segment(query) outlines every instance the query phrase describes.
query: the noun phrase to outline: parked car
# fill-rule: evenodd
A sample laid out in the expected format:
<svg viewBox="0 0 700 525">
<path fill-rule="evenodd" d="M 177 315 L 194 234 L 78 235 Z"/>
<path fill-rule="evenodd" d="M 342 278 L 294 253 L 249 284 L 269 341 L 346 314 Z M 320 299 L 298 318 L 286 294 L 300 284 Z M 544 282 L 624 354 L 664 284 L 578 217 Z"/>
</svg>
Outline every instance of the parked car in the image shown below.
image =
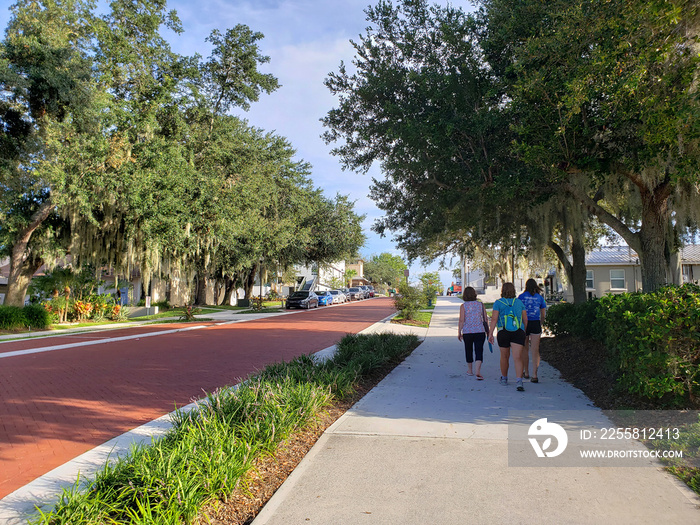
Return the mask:
<svg viewBox="0 0 700 525">
<path fill-rule="evenodd" d="M 316 308 L 319 306 L 319 299 L 315 292 L 309 291 L 295 291 L 287 297 L 286 306 L 287 309 L 296 308 L 307 308 L 305 309 Z"/>
<path fill-rule="evenodd" d="M 364 297 L 364 292 L 358 287 L 350 287 L 349 290 L 350 300 L 362 300 Z"/>
<path fill-rule="evenodd" d="M 367 285 L 368 291 L 369 289 L 370 297 L 375 297 L 375 291 L 372 285 Z"/>
<path fill-rule="evenodd" d="M 350 295 L 349 288 L 345 287 L 343 288 L 341 288 L 340 291 L 345 295 L 346 301 L 347 302 L 349 302 L 351 300 Z"/>
<path fill-rule="evenodd" d="M 360 285 L 358 288 L 362 291 L 364 296 L 363 298 L 366 299 L 370 298 L 370 292 L 367 286 L 368 285 Z"/>
<path fill-rule="evenodd" d="M 346 302 L 346 296 L 342 291 L 338 290 L 332 290 L 329 292 L 333 297 L 333 303 L 336 304 L 340 304 Z"/>
<path fill-rule="evenodd" d="M 315 292 L 318 297 L 318 302 L 319 306 L 325 306 L 333 304 L 333 297 L 331 293 L 327 291 L 319 291 Z"/>
</svg>

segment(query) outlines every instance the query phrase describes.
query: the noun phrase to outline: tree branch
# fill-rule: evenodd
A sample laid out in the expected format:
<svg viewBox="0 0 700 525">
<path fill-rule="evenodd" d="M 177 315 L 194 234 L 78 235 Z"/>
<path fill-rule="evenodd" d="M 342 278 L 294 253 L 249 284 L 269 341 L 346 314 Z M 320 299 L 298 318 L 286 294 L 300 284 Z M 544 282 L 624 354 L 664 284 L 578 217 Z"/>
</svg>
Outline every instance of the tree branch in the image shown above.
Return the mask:
<svg viewBox="0 0 700 525">
<path fill-rule="evenodd" d="M 562 247 L 552 240 L 548 240 L 548 245 L 555 253 L 555 254 L 562 264 L 570 283 L 572 281 L 573 273 L 573 268 L 571 263 L 568 259 Z"/>
<path fill-rule="evenodd" d="M 642 252 L 641 241 L 638 233 L 631 231 L 622 221 L 606 210 L 584 192 L 581 191 L 572 184 L 563 184 L 563 188 L 575 198 L 580 200 L 585 207 L 593 214 L 604 223 L 608 225 L 626 241 L 630 247 L 638 253 Z"/>
<path fill-rule="evenodd" d="M 28 225 L 25 229 L 21 230 L 15 243 L 15 245 L 20 244 L 26 245 L 34 231 L 48 218 L 54 207 L 53 203 L 49 199 L 39 207 L 31 217 Z"/>
</svg>

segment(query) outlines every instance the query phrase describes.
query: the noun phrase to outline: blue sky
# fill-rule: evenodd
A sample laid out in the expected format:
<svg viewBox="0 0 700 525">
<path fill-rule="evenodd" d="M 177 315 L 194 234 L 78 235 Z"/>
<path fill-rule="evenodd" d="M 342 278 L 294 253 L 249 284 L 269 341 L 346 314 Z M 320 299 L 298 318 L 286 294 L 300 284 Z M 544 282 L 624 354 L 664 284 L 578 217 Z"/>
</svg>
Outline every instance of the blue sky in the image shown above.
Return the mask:
<svg viewBox="0 0 700 525">
<path fill-rule="evenodd" d="M 271 61 L 260 68 L 265 72 L 274 74 L 282 86 L 270 95 L 265 95 L 246 112 L 239 112 L 250 124 L 286 137 L 296 149 L 299 158 L 311 163 L 314 183 L 330 197 L 338 193 L 349 195 L 355 202 L 356 211 L 367 216 L 364 223 L 367 242 L 361 253 L 366 256 L 377 253 L 388 252 L 400 255 L 390 238 L 381 238 L 369 229 L 381 212 L 368 197 L 371 176 L 381 177 L 377 168 L 366 175 L 341 170 L 339 159 L 330 154 L 330 149 L 319 136 L 325 131 L 319 120 L 337 103 L 323 83 L 329 72 L 337 70 L 341 60 L 350 63 L 354 54 L 349 39 L 357 40 L 367 25 L 364 11 L 371 0 L 347 0 L 337 1 L 315 0 L 169 0 L 168 7 L 177 11 L 184 28 L 184 34 L 169 39 L 175 52 L 188 55 L 199 53 L 206 58 L 211 51 L 205 39 L 213 29 L 225 30 L 239 24 L 247 24 L 252 30 L 262 32 L 266 37 L 259 43 L 263 54 L 270 56 Z M 1 0 L 0 27 L 5 28 L 8 22 L 10 1 Z M 425 271 L 437 271 L 438 265 L 434 264 L 425 269 L 416 264 L 410 268 L 412 278 Z M 449 287 L 451 272 L 441 272 L 442 283 Z"/>
</svg>

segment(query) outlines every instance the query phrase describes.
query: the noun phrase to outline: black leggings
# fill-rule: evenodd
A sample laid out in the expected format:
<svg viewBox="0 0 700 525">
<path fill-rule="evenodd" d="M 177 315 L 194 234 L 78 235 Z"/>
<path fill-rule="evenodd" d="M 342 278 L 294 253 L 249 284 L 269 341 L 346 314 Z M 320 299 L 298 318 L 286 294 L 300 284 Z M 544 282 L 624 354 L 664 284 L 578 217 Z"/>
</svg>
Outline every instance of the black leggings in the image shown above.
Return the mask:
<svg viewBox="0 0 700 525">
<path fill-rule="evenodd" d="M 479 361 L 483 361 L 483 350 L 486 334 L 482 332 L 483 333 L 468 333 L 462 334 L 465 350 L 466 362 L 471 364 L 474 360 Z M 476 359 L 473 359 L 474 355 Z"/>
</svg>

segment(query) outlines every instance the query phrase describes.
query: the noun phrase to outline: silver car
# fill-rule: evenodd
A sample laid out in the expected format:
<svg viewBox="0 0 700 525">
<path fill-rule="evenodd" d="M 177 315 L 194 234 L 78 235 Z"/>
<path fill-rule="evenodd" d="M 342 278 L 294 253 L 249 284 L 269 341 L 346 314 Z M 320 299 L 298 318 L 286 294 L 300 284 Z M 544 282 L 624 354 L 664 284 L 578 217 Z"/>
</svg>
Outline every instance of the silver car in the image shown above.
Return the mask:
<svg viewBox="0 0 700 525">
<path fill-rule="evenodd" d="M 340 304 L 346 302 L 346 297 L 344 293 L 339 290 L 332 290 L 329 292 L 333 297 L 333 304 Z"/>
<path fill-rule="evenodd" d="M 351 301 L 356 300 L 360 300 L 364 299 L 364 292 L 358 287 L 353 287 L 349 288 L 349 293 L 350 299 Z"/>
</svg>

